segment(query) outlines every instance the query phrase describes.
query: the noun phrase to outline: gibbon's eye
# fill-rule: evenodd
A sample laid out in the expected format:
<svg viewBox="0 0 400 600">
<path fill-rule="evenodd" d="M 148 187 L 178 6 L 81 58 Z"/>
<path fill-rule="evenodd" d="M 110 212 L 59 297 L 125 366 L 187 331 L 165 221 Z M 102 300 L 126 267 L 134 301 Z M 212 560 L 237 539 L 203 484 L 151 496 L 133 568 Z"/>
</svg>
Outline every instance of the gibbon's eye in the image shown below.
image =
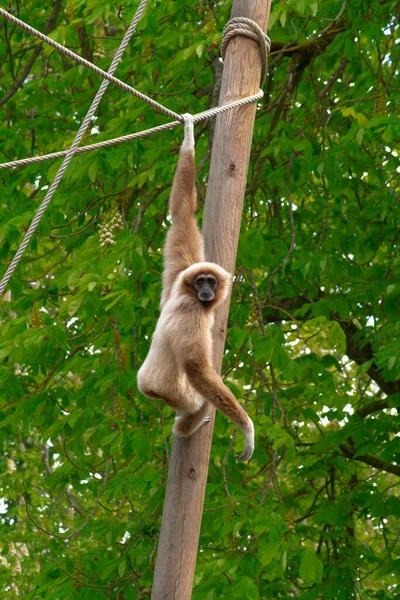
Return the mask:
<svg viewBox="0 0 400 600">
<path fill-rule="evenodd" d="M 216 281 L 214 277 L 209 277 L 208 279 L 207 277 L 207 282 L 210 286 L 211 287 L 215 287 L 216 285 Z"/>
<path fill-rule="evenodd" d="M 200 277 L 196 279 L 196 284 L 201 286 L 203 285 L 205 280 L 204 277 Z"/>
</svg>

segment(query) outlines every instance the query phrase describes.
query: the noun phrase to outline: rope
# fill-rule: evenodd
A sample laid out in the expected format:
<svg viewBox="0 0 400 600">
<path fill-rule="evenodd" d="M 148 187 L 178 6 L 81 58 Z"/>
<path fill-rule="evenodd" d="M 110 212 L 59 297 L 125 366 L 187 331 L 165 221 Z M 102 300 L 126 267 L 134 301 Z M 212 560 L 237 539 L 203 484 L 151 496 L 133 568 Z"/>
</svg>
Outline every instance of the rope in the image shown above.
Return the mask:
<svg viewBox="0 0 400 600">
<path fill-rule="evenodd" d="M 105 79 L 113 83 L 122 89 L 132 94 L 151 105 L 155 109 L 171 117 L 182 121 L 182 117 L 177 113 L 165 107 L 154 100 L 118 79 L 113 76 L 113 72 L 110 67 L 108 72 L 104 71 L 95 65 L 75 53 L 17 18 L 0 7 L 0 15 L 14 24 L 18 25 L 29 33 L 35 36 L 53 47 L 61 53 L 68 56 L 77 62 L 82 64 L 91 70 L 100 75 Z M 143 11 L 139 15 L 139 20 Z M 137 13 L 140 8 L 140 4 Z"/>
<path fill-rule="evenodd" d="M 75 154 L 79 154 L 98 149 L 110 147 L 139 138 L 145 137 L 152 134 L 171 129 L 181 124 L 181 120 L 172 122 L 116 138 L 77 148 Z M 194 122 L 197 123 L 231 109 L 257 101 L 263 97 L 263 91 L 259 90 L 257 94 L 235 101 L 233 101 L 222 106 L 209 109 L 193 116 Z M 0 164 L 0 170 L 15 167 L 23 167 L 32 164 L 46 161 L 47 160 L 60 158 L 66 156 L 68 151 L 60 151 L 54 153 L 22 159 Z"/>
<path fill-rule="evenodd" d="M 71 146 L 65 156 L 64 160 L 57 173 L 39 209 L 30 225 L 22 242 L 10 264 L 0 283 L 0 295 L 3 294 L 5 288 L 10 278 L 18 264 L 23 254 L 58 186 L 77 148 L 87 129 L 104 93 L 109 85 L 108 77 L 104 79 L 79 129 Z M 138 8 L 115 56 L 110 66 L 108 73 L 112 76 L 115 71 L 124 51 L 126 48 L 146 7 L 147 0 L 141 0 Z"/>
<path fill-rule="evenodd" d="M 18 166 L 22 166 L 54 158 L 65 157 L 23 240 L 0 283 L 0 295 L 1 295 L 18 264 L 58 186 L 74 154 L 111 146 L 130 140 L 175 127 L 184 121 L 182 116 L 170 110 L 128 85 L 113 76 L 121 57 L 127 46 L 146 7 L 147 0 L 141 0 L 135 15 L 107 72 L 104 71 L 7 12 L 0 8 L 0 15 L 34 35 L 51 46 L 97 73 L 103 77 L 102 83 L 81 125 L 69 150 L 41 156 L 28 158 L 1 164 L 0 169 Z M 146 102 L 159 111 L 170 116 L 177 118 L 177 121 L 139 132 L 80 148 L 78 147 L 108 86 L 111 82 Z M 270 40 L 254 20 L 237 17 L 230 20 L 224 29 L 221 51 L 222 56 L 225 56 L 226 48 L 231 38 L 237 35 L 243 35 L 259 42 L 262 64 L 262 82 L 267 71 L 267 57 L 270 47 Z M 236 107 L 242 106 L 255 101 L 264 96 L 261 89 L 258 94 L 205 111 L 194 116 L 194 122 L 198 122 Z"/>
<path fill-rule="evenodd" d="M 221 44 L 221 56 L 224 58 L 229 41 L 235 36 L 240 35 L 251 38 L 259 44 L 262 65 L 261 76 L 261 82 L 264 81 L 267 71 L 267 58 L 271 45 L 270 39 L 262 29 L 254 20 L 243 17 L 234 17 L 228 21 L 223 31 L 223 38 Z"/>
</svg>

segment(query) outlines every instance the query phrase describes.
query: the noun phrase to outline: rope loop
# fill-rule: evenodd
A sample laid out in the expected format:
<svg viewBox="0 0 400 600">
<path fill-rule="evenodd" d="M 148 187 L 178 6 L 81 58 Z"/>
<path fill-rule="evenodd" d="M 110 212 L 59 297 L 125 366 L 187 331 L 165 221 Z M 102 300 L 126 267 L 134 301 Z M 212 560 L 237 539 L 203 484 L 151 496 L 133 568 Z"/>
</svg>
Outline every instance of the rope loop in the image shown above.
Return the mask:
<svg viewBox="0 0 400 600">
<path fill-rule="evenodd" d="M 269 37 L 255 21 L 249 18 L 243 17 L 234 17 L 228 21 L 223 31 L 223 36 L 221 44 L 221 55 L 224 60 L 227 47 L 230 40 L 237 35 L 241 35 L 249 38 L 259 43 L 262 66 L 261 77 L 261 84 L 264 80 L 267 72 L 267 57 L 271 47 L 271 42 Z"/>
</svg>

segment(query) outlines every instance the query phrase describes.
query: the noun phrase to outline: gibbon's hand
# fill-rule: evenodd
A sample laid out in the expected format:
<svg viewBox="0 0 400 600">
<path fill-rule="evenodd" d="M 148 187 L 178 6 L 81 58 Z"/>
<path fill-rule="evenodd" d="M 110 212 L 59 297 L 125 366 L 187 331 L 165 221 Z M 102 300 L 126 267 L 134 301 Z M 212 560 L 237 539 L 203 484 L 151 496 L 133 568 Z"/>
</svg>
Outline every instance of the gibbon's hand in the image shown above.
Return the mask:
<svg viewBox="0 0 400 600">
<path fill-rule="evenodd" d="M 193 117 L 190 113 L 186 113 L 182 115 L 184 119 L 184 140 L 181 148 L 190 149 L 194 149 L 194 122 Z"/>
</svg>

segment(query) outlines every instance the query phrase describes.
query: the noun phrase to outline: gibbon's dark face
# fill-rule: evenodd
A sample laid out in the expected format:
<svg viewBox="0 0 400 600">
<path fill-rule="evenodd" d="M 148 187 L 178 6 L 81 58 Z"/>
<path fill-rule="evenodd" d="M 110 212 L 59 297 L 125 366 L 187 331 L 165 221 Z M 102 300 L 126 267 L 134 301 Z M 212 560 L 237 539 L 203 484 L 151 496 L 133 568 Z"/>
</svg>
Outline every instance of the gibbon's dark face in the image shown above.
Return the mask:
<svg viewBox="0 0 400 600">
<path fill-rule="evenodd" d="M 209 302 L 214 300 L 217 287 L 217 281 L 216 277 L 210 274 L 205 273 L 201 273 L 196 277 L 195 282 L 195 288 L 197 292 L 198 298 L 201 302 Z"/>
</svg>

